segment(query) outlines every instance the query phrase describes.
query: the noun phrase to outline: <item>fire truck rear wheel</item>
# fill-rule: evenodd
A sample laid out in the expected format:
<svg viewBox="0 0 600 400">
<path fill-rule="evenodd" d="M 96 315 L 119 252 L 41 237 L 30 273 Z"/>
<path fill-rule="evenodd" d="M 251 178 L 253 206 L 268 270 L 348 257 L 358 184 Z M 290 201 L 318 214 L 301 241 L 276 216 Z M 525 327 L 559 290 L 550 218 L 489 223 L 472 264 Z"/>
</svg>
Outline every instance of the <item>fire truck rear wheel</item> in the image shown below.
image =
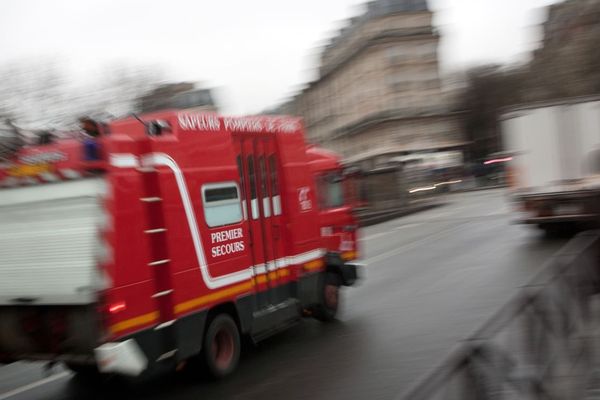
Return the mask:
<svg viewBox="0 0 600 400">
<path fill-rule="evenodd" d="M 236 322 L 227 314 L 220 314 L 211 321 L 204 338 L 203 349 L 203 359 L 209 376 L 214 379 L 221 379 L 232 373 L 236 368 L 239 361 L 241 344 L 239 331 Z"/>
<path fill-rule="evenodd" d="M 66 365 L 71 371 L 75 373 L 78 378 L 83 379 L 96 379 L 100 377 L 100 373 L 96 365 L 81 364 L 71 363 L 66 363 Z"/>
<path fill-rule="evenodd" d="M 324 322 L 328 322 L 335 319 L 339 307 L 341 279 L 339 275 L 334 273 L 328 272 L 324 277 L 321 292 L 321 302 L 315 307 L 313 315 L 317 319 Z"/>
</svg>

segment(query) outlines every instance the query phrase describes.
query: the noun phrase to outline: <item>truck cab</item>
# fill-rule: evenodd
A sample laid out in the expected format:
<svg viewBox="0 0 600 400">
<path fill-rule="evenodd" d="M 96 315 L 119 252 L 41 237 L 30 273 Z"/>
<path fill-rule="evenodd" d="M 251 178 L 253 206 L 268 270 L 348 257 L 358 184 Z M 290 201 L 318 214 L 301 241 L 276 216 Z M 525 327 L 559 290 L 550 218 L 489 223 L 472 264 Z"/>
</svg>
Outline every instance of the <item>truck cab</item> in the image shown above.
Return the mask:
<svg viewBox="0 0 600 400">
<path fill-rule="evenodd" d="M 354 261 L 359 258 L 357 235 L 357 221 L 353 212 L 356 200 L 355 196 L 356 190 L 355 186 L 356 182 L 347 174 L 338 156 L 333 152 L 314 146 L 308 146 L 307 151 L 310 168 L 315 178 L 317 194 L 321 235 L 324 245 L 332 259 L 338 258 L 344 262 Z"/>
</svg>

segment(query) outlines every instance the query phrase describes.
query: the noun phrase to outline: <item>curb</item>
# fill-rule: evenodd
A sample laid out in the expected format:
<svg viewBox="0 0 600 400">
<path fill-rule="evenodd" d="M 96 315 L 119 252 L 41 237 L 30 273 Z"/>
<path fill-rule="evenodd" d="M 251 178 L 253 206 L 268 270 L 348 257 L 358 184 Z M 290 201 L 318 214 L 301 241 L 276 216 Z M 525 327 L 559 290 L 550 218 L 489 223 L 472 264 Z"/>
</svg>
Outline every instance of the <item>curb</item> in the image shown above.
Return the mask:
<svg viewBox="0 0 600 400">
<path fill-rule="evenodd" d="M 452 193 L 460 193 L 469 192 L 480 191 L 497 189 L 506 188 L 509 186 L 505 185 L 495 185 L 493 186 L 485 186 L 472 188 L 456 190 L 451 192 Z"/>
<path fill-rule="evenodd" d="M 447 203 L 441 202 L 437 202 L 435 203 L 431 203 L 405 208 L 400 209 L 392 210 L 388 212 L 381 212 L 376 215 L 359 217 L 359 223 L 360 227 L 366 227 L 374 225 L 391 220 L 397 218 L 416 213 L 439 207 Z"/>
</svg>

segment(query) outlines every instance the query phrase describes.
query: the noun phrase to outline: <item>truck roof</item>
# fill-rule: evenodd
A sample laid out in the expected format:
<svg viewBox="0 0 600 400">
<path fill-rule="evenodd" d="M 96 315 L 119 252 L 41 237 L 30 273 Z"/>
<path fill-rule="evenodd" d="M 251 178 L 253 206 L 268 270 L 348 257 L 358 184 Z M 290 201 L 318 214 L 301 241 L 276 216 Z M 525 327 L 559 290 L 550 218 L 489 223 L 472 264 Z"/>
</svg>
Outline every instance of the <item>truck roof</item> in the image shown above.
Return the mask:
<svg viewBox="0 0 600 400">
<path fill-rule="evenodd" d="M 18 150 L 7 160 L 0 164 L 0 188 L 61 181 L 79 178 L 85 175 L 96 166 L 102 169 L 101 164 L 107 161 L 103 153 L 100 160 L 87 160 L 84 147 L 91 142 L 97 142 L 101 150 L 112 138 L 122 140 L 128 137 L 134 140 L 148 135 L 148 124 L 160 121 L 169 132 L 175 135 L 185 134 L 190 131 L 231 133 L 243 133 L 279 136 L 278 140 L 287 140 L 303 131 L 301 118 L 283 115 L 253 116 L 223 116 L 213 112 L 199 112 L 175 110 L 166 110 L 112 121 L 106 125 L 106 134 L 94 139 L 82 134 L 80 139 L 57 139 L 48 144 L 26 146 Z M 340 157 L 331 151 L 309 145 L 306 151 L 312 171 L 332 170 L 341 168 Z"/>
</svg>

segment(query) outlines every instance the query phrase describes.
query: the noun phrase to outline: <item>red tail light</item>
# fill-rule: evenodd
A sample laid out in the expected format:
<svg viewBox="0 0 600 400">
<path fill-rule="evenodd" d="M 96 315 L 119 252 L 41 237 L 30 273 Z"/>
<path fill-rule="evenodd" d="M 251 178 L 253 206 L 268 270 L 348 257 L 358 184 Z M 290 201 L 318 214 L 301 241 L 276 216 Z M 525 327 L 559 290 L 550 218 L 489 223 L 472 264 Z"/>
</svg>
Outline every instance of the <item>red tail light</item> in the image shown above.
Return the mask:
<svg viewBox="0 0 600 400">
<path fill-rule="evenodd" d="M 110 314 L 115 314 L 125 310 L 126 308 L 126 304 L 123 300 L 122 302 L 119 302 L 111 304 L 108 309 Z"/>
</svg>

